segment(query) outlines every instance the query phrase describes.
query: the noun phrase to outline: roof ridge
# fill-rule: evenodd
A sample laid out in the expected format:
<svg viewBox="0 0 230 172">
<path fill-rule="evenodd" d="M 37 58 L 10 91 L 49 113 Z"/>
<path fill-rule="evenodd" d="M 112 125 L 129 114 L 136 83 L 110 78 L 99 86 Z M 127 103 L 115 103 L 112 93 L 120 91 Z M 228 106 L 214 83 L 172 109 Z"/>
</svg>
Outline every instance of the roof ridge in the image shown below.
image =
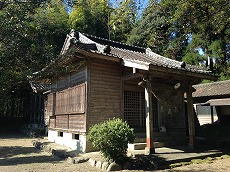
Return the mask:
<svg viewBox="0 0 230 172">
<path fill-rule="evenodd" d="M 113 46 L 113 44 L 117 45 L 121 45 L 117 47 L 118 46 L 114 46 L 114 47 L 121 48 L 125 49 L 128 48 L 128 50 L 134 50 L 132 51 L 138 50 L 135 52 L 140 52 L 145 53 L 146 49 L 146 48 L 138 46 L 136 46 L 120 42 L 111 40 L 104 38 L 103 38 L 96 36 L 84 33 L 78 32 L 88 37 L 99 40 L 99 41 L 101 40 L 103 42 L 111 43 L 111 46 Z M 94 39 L 93 41 L 95 41 Z"/>
</svg>

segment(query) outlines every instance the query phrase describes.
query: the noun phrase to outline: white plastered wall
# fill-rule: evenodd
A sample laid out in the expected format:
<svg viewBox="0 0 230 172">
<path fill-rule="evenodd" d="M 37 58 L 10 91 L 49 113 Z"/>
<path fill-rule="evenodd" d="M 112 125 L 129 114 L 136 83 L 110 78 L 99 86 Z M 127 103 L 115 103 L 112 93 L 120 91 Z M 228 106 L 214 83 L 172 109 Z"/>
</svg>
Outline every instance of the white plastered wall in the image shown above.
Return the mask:
<svg viewBox="0 0 230 172">
<path fill-rule="evenodd" d="M 86 148 L 86 136 L 84 135 L 79 135 L 79 140 L 75 139 L 74 138 L 74 134 L 65 132 L 63 132 L 63 136 L 60 136 L 59 131 L 49 130 L 48 133 L 48 141 L 57 143 L 58 144 L 63 145 L 70 148 L 70 149 L 79 151 L 80 152 L 85 152 Z"/>
</svg>

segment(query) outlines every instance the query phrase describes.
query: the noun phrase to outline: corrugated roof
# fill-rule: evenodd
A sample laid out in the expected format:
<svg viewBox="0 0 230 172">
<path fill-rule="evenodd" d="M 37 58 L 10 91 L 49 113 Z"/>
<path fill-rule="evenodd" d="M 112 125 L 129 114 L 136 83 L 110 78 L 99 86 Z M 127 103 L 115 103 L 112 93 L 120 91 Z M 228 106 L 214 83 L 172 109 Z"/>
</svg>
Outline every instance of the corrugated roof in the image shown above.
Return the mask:
<svg viewBox="0 0 230 172">
<path fill-rule="evenodd" d="M 204 84 L 194 85 L 193 87 L 197 90 L 193 93 L 193 97 L 206 97 L 213 96 L 226 95 L 230 95 L 230 80 L 225 80 L 227 81 L 222 81 L 210 83 Z"/>
</svg>

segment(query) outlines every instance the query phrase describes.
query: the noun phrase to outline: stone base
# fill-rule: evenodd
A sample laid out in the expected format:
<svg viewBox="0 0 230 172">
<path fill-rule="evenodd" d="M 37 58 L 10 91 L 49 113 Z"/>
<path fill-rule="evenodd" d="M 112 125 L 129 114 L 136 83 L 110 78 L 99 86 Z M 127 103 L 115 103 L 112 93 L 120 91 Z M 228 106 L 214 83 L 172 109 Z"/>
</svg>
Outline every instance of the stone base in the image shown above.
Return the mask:
<svg viewBox="0 0 230 172">
<path fill-rule="evenodd" d="M 150 155 L 155 153 L 155 148 L 153 147 L 151 148 L 145 147 L 145 155 Z"/>
</svg>

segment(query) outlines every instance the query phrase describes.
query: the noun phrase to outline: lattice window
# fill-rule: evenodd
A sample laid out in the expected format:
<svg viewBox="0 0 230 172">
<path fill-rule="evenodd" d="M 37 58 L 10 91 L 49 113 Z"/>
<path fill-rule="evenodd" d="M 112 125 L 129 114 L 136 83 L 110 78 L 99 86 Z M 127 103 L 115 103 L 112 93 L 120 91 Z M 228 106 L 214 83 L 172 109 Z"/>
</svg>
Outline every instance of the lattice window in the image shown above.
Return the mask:
<svg viewBox="0 0 230 172">
<path fill-rule="evenodd" d="M 85 111 L 85 96 L 86 98 L 85 90 L 86 84 L 84 83 L 71 88 L 60 91 L 56 93 L 56 114 L 69 114 L 80 113 L 84 113 Z"/>
<path fill-rule="evenodd" d="M 124 120 L 127 121 L 130 126 L 134 128 L 145 128 L 146 124 L 145 104 L 145 97 L 144 92 L 126 91 L 124 93 Z M 153 109 L 154 123 L 154 127 L 157 127 L 158 125 L 158 113 L 157 104 L 157 100 L 153 95 Z"/>
<path fill-rule="evenodd" d="M 132 127 L 140 127 L 140 93 L 138 92 L 129 91 L 125 91 L 124 98 L 124 120 L 128 122 L 128 124 Z"/>
</svg>

